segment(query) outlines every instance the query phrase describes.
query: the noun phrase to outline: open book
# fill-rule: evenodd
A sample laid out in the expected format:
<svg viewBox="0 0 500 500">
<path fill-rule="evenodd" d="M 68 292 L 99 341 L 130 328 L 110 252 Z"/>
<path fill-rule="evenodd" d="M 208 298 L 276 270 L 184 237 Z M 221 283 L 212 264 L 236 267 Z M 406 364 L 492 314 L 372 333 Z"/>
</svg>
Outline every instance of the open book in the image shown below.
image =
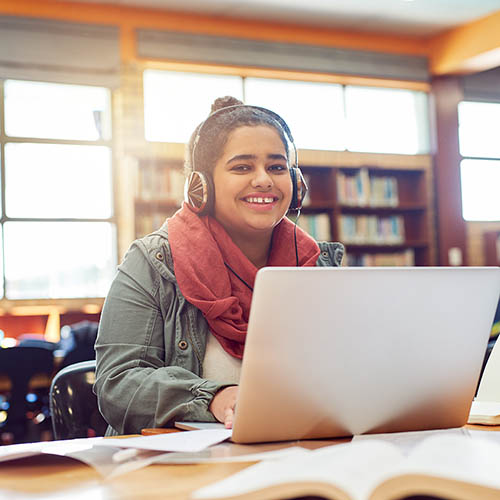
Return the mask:
<svg viewBox="0 0 500 500">
<path fill-rule="evenodd" d="M 425 495 L 455 500 L 500 499 L 500 445 L 492 441 L 453 435 L 431 436 L 419 444 L 406 456 L 394 445 L 383 441 L 369 440 L 325 447 L 303 455 L 281 460 L 259 463 L 223 480 L 195 491 L 192 498 L 199 500 L 227 498 L 248 499 L 279 499 L 306 496 L 316 496 L 337 500 L 385 500 L 417 495 Z"/>
</svg>

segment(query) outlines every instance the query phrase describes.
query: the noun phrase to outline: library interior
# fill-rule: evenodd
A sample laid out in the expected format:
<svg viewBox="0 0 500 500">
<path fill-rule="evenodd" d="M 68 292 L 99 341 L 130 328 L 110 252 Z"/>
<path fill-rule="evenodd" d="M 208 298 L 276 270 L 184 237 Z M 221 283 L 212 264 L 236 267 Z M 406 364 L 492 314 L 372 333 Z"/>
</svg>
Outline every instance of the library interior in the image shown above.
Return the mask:
<svg viewBox="0 0 500 500">
<path fill-rule="evenodd" d="M 108 291 L 132 243 L 158 230 L 184 206 L 187 158 L 196 157 L 188 148 L 194 129 L 208 117 L 215 98 L 231 95 L 246 106 L 270 109 L 288 123 L 307 190 L 300 211 L 289 210 L 285 218 L 319 242 L 341 242 L 344 252 L 340 268 L 500 268 L 500 0 L 397 0 L 330 2 L 315 0 L 0 0 L 0 463 L 0 494 L 20 498 L 62 498 L 67 494 L 114 498 L 189 498 L 194 490 L 246 468 L 251 460 L 202 465 L 147 465 L 145 455 L 142 468 L 124 463 L 137 471 L 103 482 L 112 466 L 94 469 L 54 451 L 50 458 L 33 456 L 2 462 L 2 448 L 24 443 L 55 443 L 58 439 L 103 437 L 108 423 L 98 410 L 96 393 L 107 391 L 106 382 L 96 384 L 96 340 Z M 480 381 L 500 331 L 500 306 L 498 289 L 479 373 Z M 284 498 L 280 489 L 267 492 L 233 492 L 245 498 Z M 175 340 L 180 356 L 191 355 L 191 347 L 178 332 Z M 112 307 L 109 299 L 107 323 L 124 324 Z M 134 277 L 131 262 L 125 272 L 138 288 L 145 286 Z M 143 434 L 171 436 L 151 427 L 146 424 Z M 174 313 L 191 322 L 182 303 Z M 500 406 L 500 355 L 497 351 L 498 398 Z M 72 373 L 74 387 L 66 387 L 65 373 Z M 250 285 L 225 263 L 231 273 L 252 291 Z M 488 494 L 491 499 L 500 494 L 500 482 Z M 211 490 L 200 490 L 198 498 L 212 498 Z M 30 470 L 34 479 L 20 485 Z M 348 498 L 323 492 L 323 498 Z M 269 446 L 251 452 L 278 450 Z M 168 260 L 157 251 L 155 260 Z M 316 492 L 304 490 L 296 498 Z M 57 404 L 70 408 L 69 416 Z"/>
</svg>

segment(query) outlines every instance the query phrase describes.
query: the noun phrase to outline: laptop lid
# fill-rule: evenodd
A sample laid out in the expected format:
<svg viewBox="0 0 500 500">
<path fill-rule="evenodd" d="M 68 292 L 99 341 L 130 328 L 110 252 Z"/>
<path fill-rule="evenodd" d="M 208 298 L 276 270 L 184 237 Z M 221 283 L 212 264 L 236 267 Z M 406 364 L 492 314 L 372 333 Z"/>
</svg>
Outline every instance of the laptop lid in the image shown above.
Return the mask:
<svg viewBox="0 0 500 500">
<path fill-rule="evenodd" d="M 269 268 L 259 270 L 255 284 L 235 417 L 232 441 L 243 443 L 333 437 L 374 432 L 390 432 L 463 426 L 466 422 L 476 387 L 500 290 L 500 268 L 409 267 L 405 268 Z"/>
</svg>

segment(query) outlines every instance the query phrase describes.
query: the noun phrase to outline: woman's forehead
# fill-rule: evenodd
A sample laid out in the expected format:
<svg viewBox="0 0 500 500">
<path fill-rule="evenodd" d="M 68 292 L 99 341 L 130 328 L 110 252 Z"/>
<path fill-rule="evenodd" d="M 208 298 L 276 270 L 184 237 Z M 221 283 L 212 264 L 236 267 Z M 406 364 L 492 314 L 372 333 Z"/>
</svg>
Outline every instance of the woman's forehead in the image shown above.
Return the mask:
<svg viewBox="0 0 500 500">
<path fill-rule="evenodd" d="M 282 138 L 278 132 L 274 127 L 267 125 L 259 125 L 251 126 L 245 125 L 232 130 L 228 136 L 224 150 L 224 154 L 235 148 L 247 148 L 252 149 L 271 148 L 276 149 L 276 152 L 286 153 L 286 149 Z"/>
</svg>

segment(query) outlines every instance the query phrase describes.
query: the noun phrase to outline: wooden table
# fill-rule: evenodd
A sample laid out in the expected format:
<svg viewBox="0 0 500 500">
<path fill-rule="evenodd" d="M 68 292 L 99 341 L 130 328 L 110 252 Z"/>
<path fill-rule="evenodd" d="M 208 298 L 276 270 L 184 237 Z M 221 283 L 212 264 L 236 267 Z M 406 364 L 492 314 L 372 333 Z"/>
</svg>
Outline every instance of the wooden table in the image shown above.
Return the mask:
<svg viewBox="0 0 500 500">
<path fill-rule="evenodd" d="M 68 458 L 44 455 L 26 458 L 0 464 L 0 500 L 7 500 L 121 500 L 188 499 L 192 491 L 248 467 L 251 463 L 228 463 L 185 465 L 154 465 L 111 479 L 103 479 L 93 468 Z M 311 449 L 327 445 L 348 441 L 349 439 L 340 440 L 306 441 L 290 443 Z M 485 430 L 500 430 L 498 427 L 475 426 L 467 428 Z M 268 445 L 247 445 L 255 447 L 255 451 L 264 451 Z"/>
<path fill-rule="evenodd" d="M 111 500 L 136 499 L 140 500 L 163 499 L 188 499 L 192 491 L 239 471 L 256 462 L 182 465 L 170 465 L 162 464 L 154 465 L 110 479 L 105 479 L 91 467 L 70 458 L 47 455 L 37 456 L 0 463 L 0 500 Z M 348 442 L 350 437 L 336 440 L 320 440 L 291 442 L 283 446 L 301 445 L 305 448 L 312 449 L 337 443 Z M 276 444 L 244 445 L 251 447 L 253 452 L 260 452 L 281 447 Z"/>
</svg>

